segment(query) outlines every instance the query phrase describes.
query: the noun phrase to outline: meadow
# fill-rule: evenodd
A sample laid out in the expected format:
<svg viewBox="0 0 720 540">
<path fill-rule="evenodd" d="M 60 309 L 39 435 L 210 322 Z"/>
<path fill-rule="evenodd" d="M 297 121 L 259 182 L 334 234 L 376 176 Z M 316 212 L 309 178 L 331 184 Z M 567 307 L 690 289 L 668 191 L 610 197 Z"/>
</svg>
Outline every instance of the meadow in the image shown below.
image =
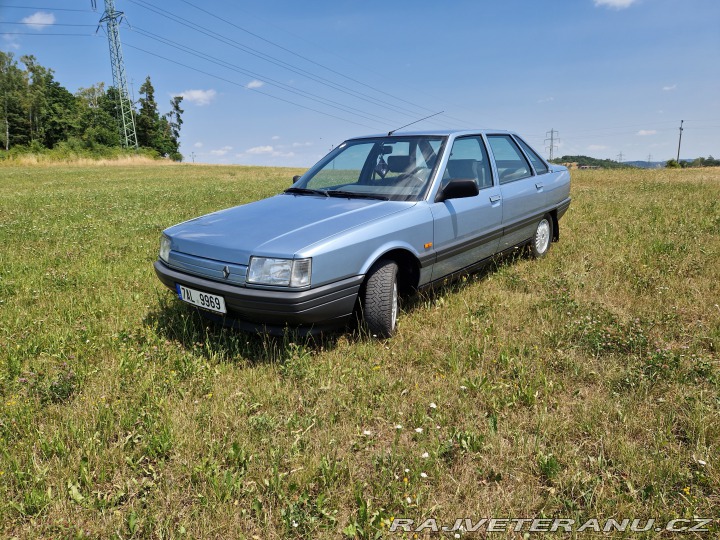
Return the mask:
<svg viewBox="0 0 720 540">
<path fill-rule="evenodd" d="M 153 272 L 161 229 L 185 219 L 280 192 L 300 170 L 183 164 L 87 163 L 0 165 L 0 538 L 414 538 L 414 532 L 388 532 L 394 517 L 451 524 L 458 518 L 641 519 L 714 518 L 710 533 L 682 535 L 710 539 L 720 532 L 720 169 L 573 171 L 572 206 L 560 223 L 560 240 L 543 260 L 509 256 L 470 276 L 404 302 L 396 337 L 382 342 L 350 330 L 313 340 L 248 335 L 210 325 L 160 285 Z M 671 533 L 613 532 L 605 537 L 653 538 Z M 465 531 L 424 533 L 418 537 L 480 537 Z M 565 536 L 583 538 L 595 535 L 577 532 Z M 493 535 L 522 538 L 522 532 Z"/>
</svg>

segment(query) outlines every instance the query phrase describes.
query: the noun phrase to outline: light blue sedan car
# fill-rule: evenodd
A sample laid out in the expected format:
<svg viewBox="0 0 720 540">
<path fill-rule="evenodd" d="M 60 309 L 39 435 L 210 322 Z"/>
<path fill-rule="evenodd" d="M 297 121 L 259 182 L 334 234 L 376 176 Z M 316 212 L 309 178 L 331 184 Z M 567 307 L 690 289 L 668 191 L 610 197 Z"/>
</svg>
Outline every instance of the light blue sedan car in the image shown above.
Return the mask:
<svg viewBox="0 0 720 540">
<path fill-rule="evenodd" d="M 242 330 L 280 333 L 289 327 L 305 332 L 318 332 L 345 324 L 354 314 L 360 314 L 371 335 L 388 338 L 396 331 L 399 297 L 454 275 L 476 269 L 495 254 L 524 245 L 534 257 L 542 257 L 559 237 L 558 223 L 570 204 L 570 177 L 567 168 L 548 163 L 516 134 L 502 130 L 474 130 L 470 131 L 410 132 L 354 138 L 342 143 L 277 196 L 216 212 L 170 227 L 162 233 L 159 259 L 154 266 L 159 279 L 184 301 L 201 309 L 203 313 Z"/>
</svg>

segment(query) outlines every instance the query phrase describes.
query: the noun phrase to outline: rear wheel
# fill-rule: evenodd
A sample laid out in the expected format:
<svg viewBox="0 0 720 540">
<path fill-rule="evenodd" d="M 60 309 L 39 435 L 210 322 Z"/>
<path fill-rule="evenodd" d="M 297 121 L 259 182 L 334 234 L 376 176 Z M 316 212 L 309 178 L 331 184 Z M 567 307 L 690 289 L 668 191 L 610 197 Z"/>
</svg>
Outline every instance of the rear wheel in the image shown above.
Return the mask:
<svg viewBox="0 0 720 540">
<path fill-rule="evenodd" d="M 363 315 L 366 326 L 372 335 L 379 338 L 388 338 L 392 336 L 395 330 L 398 311 L 398 288 L 397 277 L 398 267 L 395 262 L 383 259 L 377 262 L 368 273 L 363 296 Z"/>
<path fill-rule="evenodd" d="M 541 219 L 536 228 L 536 230 L 530 243 L 530 252 L 533 258 L 542 258 L 549 250 L 552 239 L 553 233 L 552 219 L 547 215 Z"/>
</svg>

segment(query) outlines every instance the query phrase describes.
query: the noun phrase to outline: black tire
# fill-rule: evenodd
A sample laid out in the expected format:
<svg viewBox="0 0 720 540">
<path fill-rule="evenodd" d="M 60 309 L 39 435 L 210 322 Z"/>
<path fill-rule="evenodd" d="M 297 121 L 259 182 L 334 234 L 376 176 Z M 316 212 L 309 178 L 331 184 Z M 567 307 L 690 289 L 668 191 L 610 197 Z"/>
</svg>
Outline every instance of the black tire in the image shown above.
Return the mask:
<svg viewBox="0 0 720 540">
<path fill-rule="evenodd" d="M 363 294 L 363 317 L 366 325 L 371 335 L 382 339 L 391 337 L 394 333 L 399 309 L 398 304 L 398 286 L 397 279 L 398 265 L 393 261 L 381 259 L 371 269 L 368 273 Z"/>
<path fill-rule="evenodd" d="M 549 215 L 545 215 L 539 222 L 529 246 L 530 255 L 534 258 L 540 258 L 544 257 L 550 248 L 553 236 L 553 223 L 552 219 Z"/>
</svg>

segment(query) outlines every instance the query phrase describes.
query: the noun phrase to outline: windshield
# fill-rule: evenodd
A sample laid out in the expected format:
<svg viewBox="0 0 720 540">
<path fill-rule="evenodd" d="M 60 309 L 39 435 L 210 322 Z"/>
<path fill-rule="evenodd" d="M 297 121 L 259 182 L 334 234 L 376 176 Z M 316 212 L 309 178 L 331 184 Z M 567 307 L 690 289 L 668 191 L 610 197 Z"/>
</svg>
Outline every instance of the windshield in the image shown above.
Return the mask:
<svg viewBox="0 0 720 540">
<path fill-rule="evenodd" d="M 288 191 L 288 193 L 390 200 L 411 201 L 420 200 L 425 194 L 445 139 L 441 137 L 425 136 L 383 138 L 350 140 L 343 143 L 300 178 Z"/>
</svg>

